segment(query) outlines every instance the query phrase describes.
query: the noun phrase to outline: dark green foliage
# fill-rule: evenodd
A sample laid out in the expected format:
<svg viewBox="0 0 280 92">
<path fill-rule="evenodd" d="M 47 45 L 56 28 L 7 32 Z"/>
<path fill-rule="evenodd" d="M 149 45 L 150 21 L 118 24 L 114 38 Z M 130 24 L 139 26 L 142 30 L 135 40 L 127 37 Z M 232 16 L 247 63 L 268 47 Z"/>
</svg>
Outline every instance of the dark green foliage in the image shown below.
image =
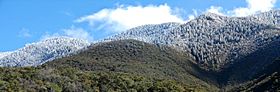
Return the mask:
<svg viewBox="0 0 280 92">
<path fill-rule="evenodd" d="M 92 46 L 87 50 L 81 52 L 75 55 L 55 60 L 38 67 L 20 68 L 0 68 L 0 91 L 56 91 L 54 92 L 64 91 L 68 92 L 71 91 L 80 92 L 84 91 L 93 92 L 109 92 L 114 91 L 121 92 L 119 91 L 138 92 L 168 92 L 173 91 L 177 92 L 190 91 L 217 91 L 218 88 L 203 81 L 193 75 L 202 75 L 203 70 L 200 70 L 184 52 L 180 52 L 168 47 L 159 47 L 145 43 L 133 40 L 125 40 L 123 41 L 117 41 L 106 43 L 96 44 Z"/>
<path fill-rule="evenodd" d="M 58 92 L 62 91 L 71 92 L 73 91 L 78 92 L 82 91 L 93 92 L 128 92 L 166 92 L 175 91 L 179 92 L 186 91 L 205 91 L 209 92 L 224 91 L 279 91 L 280 85 L 279 81 L 280 79 L 280 59 L 275 60 L 279 53 L 275 52 L 279 44 L 269 45 L 265 48 L 258 50 L 251 54 L 240 60 L 241 62 L 234 64 L 228 68 L 226 68 L 222 71 L 208 71 L 201 68 L 188 56 L 187 52 L 181 52 L 165 46 L 157 46 L 134 40 L 123 40 L 119 41 L 116 41 L 92 45 L 89 49 L 80 52 L 74 55 L 58 59 L 44 64 L 44 65 L 36 67 L 14 68 L 0 68 L 0 91 L 45 91 Z M 269 55 L 272 57 L 260 58 L 261 57 L 265 57 L 265 55 Z M 269 60 L 269 62 L 261 62 L 265 61 Z M 263 53 L 263 55 L 258 53 Z"/>
<path fill-rule="evenodd" d="M 165 92 L 176 91 L 180 92 L 187 91 L 187 92 L 194 91 L 203 91 L 203 89 L 198 86 L 190 86 L 182 84 L 172 80 L 156 79 L 152 79 L 140 76 L 138 76 L 126 73 L 114 72 L 102 72 L 86 71 L 82 71 L 76 68 L 66 67 L 60 68 L 55 69 L 49 68 L 41 68 L 43 69 L 35 68 L 0 68 L 0 91 L 9 91 L 7 92 L 16 91 L 49 91 L 58 92 L 65 91 L 67 92 L 71 91 L 79 92 L 83 91 L 94 92 L 102 92 L 121 91 L 125 91 L 134 92 L 138 91 L 142 92 L 149 91 L 156 91 Z"/>
<path fill-rule="evenodd" d="M 280 81 L 279 83 L 280 77 L 280 62 L 280 58 L 278 58 L 263 68 L 262 69 L 261 71 L 256 74 L 254 78 L 251 78 L 253 79 L 241 85 L 232 89 L 231 91 L 258 91 L 262 92 L 267 91 L 272 92 L 276 92 L 280 91 Z"/>
<path fill-rule="evenodd" d="M 269 72 L 270 71 L 275 71 L 278 69 L 272 69 L 271 67 L 267 67 L 273 65 L 272 63 L 274 62 L 274 66 L 277 65 L 274 60 L 278 57 L 280 56 L 280 41 L 275 41 L 275 42 L 268 44 L 262 48 L 259 49 L 252 53 L 248 55 L 243 58 L 237 60 L 238 62 L 231 65 L 230 66 L 230 67 L 225 69 L 220 73 L 220 77 L 224 78 L 222 79 L 224 80 L 220 80 L 222 85 L 233 84 L 239 84 L 250 80 L 255 79 L 264 74 Z M 263 69 L 268 69 L 264 73 Z M 275 67 L 279 67 L 280 65 L 278 66 Z"/>
<path fill-rule="evenodd" d="M 241 84 L 247 83 L 253 80 L 262 80 L 276 71 L 274 70 L 280 70 L 279 68 L 280 64 L 272 63 L 274 57 L 274 59 L 280 55 L 277 53 L 279 46 L 277 42 L 269 44 L 264 48 L 258 50 L 242 59 L 238 60 L 239 62 L 232 65 L 228 68 L 223 69 L 223 71 L 206 71 L 197 66 L 192 59 L 188 56 L 187 52 L 180 52 L 173 49 L 169 47 L 163 46 L 158 47 L 158 46 L 145 43 L 133 40 L 122 40 L 120 41 L 116 41 L 105 43 L 96 44 L 92 46 L 87 50 L 73 56 L 59 59 L 45 64 L 41 67 L 47 68 L 68 67 L 75 67 L 79 69 L 84 71 L 115 72 L 122 72 L 131 74 L 139 76 L 143 76 L 152 79 L 157 78 L 177 81 L 183 84 L 186 84 L 190 86 L 204 88 L 208 91 L 217 91 L 216 85 L 225 91 L 231 91 L 233 87 L 233 89 L 239 89 L 235 87 L 237 87 Z M 269 64 L 276 66 L 273 70 Z M 247 91 L 250 87 L 243 86 Z M 267 76 L 260 78 L 264 74 Z M 270 57 L 264 56 L 266 55 L 270 55 Z M 258 82 L 253 82 L 254 85 Z M 153 88 L 156 89 L 162 89 L 160 88 Z M 265 57 L 267 58 L 260 58 Z"/>
<path fill-rule="evenodd" d="M 153 78 L 168 79 L 175 80 L 185 84 L 196 86 L 201 86 L 210 90 L 218 89 L 214 85 L 210 85 L 207 83 L 197 78 L 197 76 L 202 76 L 207 80 L 214 77 L 210 73 L 206 72 L 198 67 L 188 55 L 187 53 L 178 51 L 169 47 L 165 46 L 158 47 L 158 46 L 138 41 L 134 40 L 119 40 L 121 41 L 116 41 L 92 45 L 89 49 L 72 56 L 59 59 L 47 63 L 41 66 L 42 67 L 58 68 L 59 67 L 75 67 L 82 70 L 89 71 L 105 71 L 120 72 L 129 73 L 135 75 L 144 76 L 149 78 Z"/>
</svg>

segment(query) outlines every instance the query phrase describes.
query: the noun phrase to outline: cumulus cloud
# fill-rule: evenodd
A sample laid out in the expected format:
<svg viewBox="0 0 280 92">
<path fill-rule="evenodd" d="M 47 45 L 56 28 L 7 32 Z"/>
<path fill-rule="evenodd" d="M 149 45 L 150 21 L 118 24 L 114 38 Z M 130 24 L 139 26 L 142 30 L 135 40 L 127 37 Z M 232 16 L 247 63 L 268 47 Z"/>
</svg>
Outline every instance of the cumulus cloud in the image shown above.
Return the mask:
<svg viewBox="0 0 280 92">
<path fill-rule="evenodd" d="M 85 39 L 91 41 L 93 40 L 93 38 L 88 32 L 81 28 L 70 27 L 72 28 L 68 29 L 63 29 L 64 35 L 70 37 L 74 38 Z"/>
<path fill-rule="evenodd" d="M 215 13 L 215 14 L 224 15 L 222 12 L 223 8 L 218 6 L 212 6 L 206 10 L 206 12 Z"/>
<path fill-rule="evenodd" d="M 217 6 L 212 6 L 207 9 L 200 11 L 202 10 L 197 10 L 193 9 L 193 14 L 189 14 L 186 19 L 182 18 L 182 10 L 173 6 L 172 8 L 166 4 L 159 5 L 155 5 L 141 6 L 142 5 L 134 6 L 128 6 L 120 5 L 115 8 L 106 8 L 92 14 L 81 17 L 74 21 L 77 23 L 88 23 L 95 32 L 100 30 L 105 31 L 108 33 L 112 33 L 110 32 L 116 33 L 120 32 L 125 31 L 128 29 L 142 25 L 149 24 L 158 24 L 168 22 L 176 22 L 183 23 L 188 21 L 189 20 L 195 19 L 199 14 L 207 12 L 215 13 L 221 15 L 238 17 L 251 15 L 260 12 L 264 12 L 273 9 L 276 3 L 276 0 L 244 0 L 248 4 L 244 7 L 238 7 L 234 9 L 230 10 L 223 9 L 223 7 Z M 64 32 L 64 36 L 65 35 L 77 38 L 88 39 L 92 39 L 92 37 L 87 33 L 81 34 L 77 36 L 78 35 L 74 33 L 81 31 L 80 33 L 82 33 L 82 31 L 78 29 L 72 29 Z M 77 31 L 72 31 L 75 30 Z"/>
<path fill-rule="evenodd" d="M 98 12 L 95 13 L 87 16 L 82 17 L 76 20 L 76 22 L 88 22 L 91 26 L 97 30 L 109 30 L 115 32 L 121 32 L 134 27 L 147 24 L 158 24 L 168 22 L 179 22 L 181 23 L 187 21 L 180 17 L 178 11 L 174 12 L 172 10 L 167 4 L 163 4 L 163 5 L 156 6 L 152 5 L 146 6 L 131 6 L 123 7 L 125 6 L 120 6 L 114 9 L 103 9 Z"/>
<path fill-rule="evenodd" d="M 47 33 L 41 38 L 44 39 L 55 37 L 64 36 L 68 37 L 81 39 L 90 41 L 94 41 L 93 40 L 92 34 L 91 36 L 90 33 L 85 30 L 81 28 L 77 28 L 73 26 L 71 28 L 67 29 L 62 29 L 62 30 L 61 32 L 53 33 L 54 34 Z"/>
<path fill-rule="evenodd" d="M 238 17 L 251 15 L 259 12 L 263 12 L 268 11 L 274 8 L 275 3 L 276 5 L 276 0 L 246 0 L 247 5 L 245 6 L 247 7 L 238 7 L 234 9 L 230 10 L 223 9 L 223 7 L 217 6 L 212 6 L 205 10 L 201 12 L 198 12 L 198 10 L 193 9 L 193 14 L 189 14 L 186 19 L 182 18 L 182 12 L 183 11 L 178 8 L 174 7 L 172 8 L 166 4 L 161 5 L 157 5 L 141 6 L 142 5 L 134 6 L 127 6 L 119 5 L 118 7 L 114 8 L 106 8 L 94 13 L 90 15 L 87 15 L 79 18 L 74 22 L 81 23 L 87 23 L 96 31 L 101 30 L 109 32 L 120 32 L 125 31 L 128 29 L 142 25 L 149 24 L 158 24 L 168 22 L 177 22 L 181 23 L 186 22 L 193 19 L 202 13 L 209 12 L 227 16 L 236 16 Z"/>
<path fill-rule="evenodd" d="M 260 12 L 265 12 L 271 10 L 273 7 L 274 9 L 274 6 L 276 2 L 276 0 L 246 0 L 247 4 L 247 7 L 240 7 L 228 12 L 229 13 L 234 15 L 232 16 L 245 16 L 254 14 Z"/>
<path fill-rule="evenodd" d="M 246 7 L 238 7 L 231 10 L 226 10 L 222 7 L 218 6 L 212 6 L 201 12 L 198 13 L 204 13 L 209 12 L 217 14 L 226 16 L 243 17 L 250 15 L 257 14 L 255 13 L 265 12 L 273 9 L 275 6 L 277 0 L 246 0 L 246 4 L 247 3 Z M 189 15 L 190 18 L 194 18 L 194 15 Z M 197 11 L 196 9 L 195 11 Z"/>
</svg>

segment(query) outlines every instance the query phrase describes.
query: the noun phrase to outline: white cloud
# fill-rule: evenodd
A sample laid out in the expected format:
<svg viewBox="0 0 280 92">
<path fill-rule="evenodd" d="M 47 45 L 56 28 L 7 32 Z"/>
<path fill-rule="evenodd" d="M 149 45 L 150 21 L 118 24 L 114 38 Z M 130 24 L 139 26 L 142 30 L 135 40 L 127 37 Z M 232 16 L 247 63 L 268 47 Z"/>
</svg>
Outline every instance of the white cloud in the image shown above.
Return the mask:
<svg viewBox="0 0 280 92">
<path fill-rule="evenodd" d="M 181 23 L 186 22 L 193 19 L 199 15 L 199 14 L 207 12 L 215 13 L 220 15 L 229 16 L 236 16 L 238 17 L 251 15 L 259 12 L 263 12 L 271 10 L 274 6 L 276 2 L 276 0 L 246 0 L 247 6 L 245 7 L 240 7 L 230 10 L 223 9 L 223 7 L 217 6 L 212 6 L 207 9 L 203 11 L 198 12 L 198 10 L 193 9 L 193 14 L 189 14 L 187 17 L 187 20 L 183 18 L 180 16 L 184 15 L 188 15 L 186 14 L 181 14 L 186 12 L 183 12 L 185 11 L 175 7 L 172 8 L 166 4 L 155 6 L 157 5 L 141 6 L 142 5 L 136 6 L 129 6 L 119 5 L 118 7 L 114 8 L 106 8 L 92 14 L 78 18 L 75 22 L 82 23 L 89 23 L 92 29 L 96 31 L 100 30 L 104 30 L 108 32 L 120 32 L 125 31 L 128 29 L 142 25 L 149 24 L 158 24 L 168 22 L 177 22 Z"/>
<path fill-rule="evenodd" d="M 273 9 L 275 6 L 277 0 L 246 0 L 247 5 L 246 7 L 242 7 L 234 8 L 235 9 L 225 11 L 223 8 L 224 7 L 216 6 L 212 6 L 204 11 L 205 12 L 199 12 L 202 13 L 209 12 L 221 15 L 231 16 L 238 17 L 244 17 L 246 16 L 255 14 L 261 12 L 265 12 Z M 191 16 L 190 14 L 189 17 L 193 18 L 192 14 Z"/>
<path fill-rule="evenodd" d="M 234 15 L 232 16 L 246 16 L 254 14 L 260 12 L 265 12 L 271 10 L 273 7 L 274 9 L 274 6 L 276 2 L 276 0 L 246 0 L 247 4 L 247 7 L 243 7 L 237 8 L 229 12 L 230 13 Z"/>
<path fill-rule="evenodd" d="M 51 34 L 49 33 L 45 33 L 44 37 L 43 35 L 42 38 L 43 39 L 45 39 L 55 37 L 64 36 L 68 37 L 81 39 L 91 41 L 93 41 L 93 39 L 92 35 L 85 30 L 81 28 L 77 28 L 73 26 L 71 28 L 67 29 L 62 29 L 62 31 L 60 32 L 55 33 Z"/>
<path fill-rule="evenodd" d="M 198 14 L 197 10 L 193 9 L 192 12 L 193 10 L 193 14 L 188 15 L 188 20 L 192 20 L 195 19 L 196 16 L 197 18 Z"/>
<path fill-rule="evenodd" d="M 188 15 L 188 20 L 193 20 L 194 19 L 198 16 L 200 15 L 198 14 L 210 13 L 208 12 L 213 13 L 224 16 L 226 15 L 223 13 L 223 8 L 219 6 L 210 6 L 212 7 L 205 9 L 207 10 L 202 11 L 194 9 L 193 10 L 192 9 L 193 13 Z"/>
<path fill-rule="evenodd" d="M 274 8 L 275 3 L 276 5 L 276 0 L 246 0 L 247 6 L 243 7 L 238 7 L 234 9 L 230 10 L 227 10 L 222 7 L 218 6 L 212 6 L 205 10 L 200 11 L 193 9 L 193 14 L 189 14 L 187 17 L 187 20 L 181 17 L 183 15 L 188 15 L 186 14 L 181 14 L 183 13 L 187 13 L 182 10 L 178 8 L 171 7 L 166 4 L 161 5 L 157 5 L 141 6 L 142 5 L 134 6 L 130 6 L 118 5 L 118 7 L 114 8 L 106 8 L 94 13 L 90 15 L 87 15 L 79 18 L 74 22 L 81 23 L 87 23 L 91 26 L 92 30 L 98 31 L 101 30 L 108 32 L 120 32 L 125 31 L 128 29 L 142 25 L 149 24 L 158 24 L 168 22 L 177 22 L 181 23 L 186 22 L 189 20 L 195 19 L 199 14 L 207 12 L 215 13 L 220 15 L 229 16 L 238 16 L 236 17 L 252 15 L 259 12 L 263 12 L 268 11 Z"/>
<path fill-rule="evenodd" d="M 224 15 L 222 12 L 223 8 L 218 6 L 212 6 L 205 11 L 207 12 L 214 13 L 220 15 Z"/>
<path fill-rule="evenodd" d="M 22 28 L 20 32 L 19 33 L 19 37 L 25 38 L 29 38 L 33 36 L 32 35 L 29 30 L 30 29 Z"/>
<path fill-rule="evenodd" d="M 72 28 L 68 29 L 64 29 L 64 31 L 63 29 L 64 35 L 69 37 L 83 39 L 91 41 L 93 40 L 93 38 L 88 32 L 81 28 L 70 27 Z"/>
<path fill-rule="evenodd" d="M 153 5 L 145 6 L 131 6 L 123 7 L 125 6 L 120 6 L 114 9 L 103 9 L 100 11 L 91 15 L 85 16 L 80 18 L 75 21 L 78 22 L 89 22 L 89 24 L 97 30 L 109 30 L 115 32 L 120 32 L 138 26 L 148 24 L 158 24 L 168 22 L 179 22 L 181 23 L 186 21 L 183 18 L 179 17 L 179 15 L 178 11 L 173 12 L 171 8 L 166 4 L 162 5 L 156 6 Z"/>
</svg>

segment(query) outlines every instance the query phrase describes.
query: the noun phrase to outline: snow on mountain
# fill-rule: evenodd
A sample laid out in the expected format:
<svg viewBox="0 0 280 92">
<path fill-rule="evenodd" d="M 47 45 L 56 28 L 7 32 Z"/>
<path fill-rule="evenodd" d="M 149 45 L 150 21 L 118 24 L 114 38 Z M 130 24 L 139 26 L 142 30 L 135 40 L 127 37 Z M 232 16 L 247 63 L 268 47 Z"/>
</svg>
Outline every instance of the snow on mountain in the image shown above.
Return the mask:
<svg viewBox="0 0 280 92">
<path fill-rule="evenodd" d="M 117 40 L 124 39 L 134 39 L 151 43 L 156 44 L 167 45 L 189 52 L 197 62 L 197 63 L 203 67 L 207 67 L 213 69 L 218 69 L 223 68 L 223 66 L 243 57 L 249 54 L 271 42 L 280 39 L 280 10 L 274 10 L 272 11 L 263 13 L 251 16 L 245 17 L 232 17 L 222 16 L 211 13 L 207 13 L 196 18 L 184 24 L 172 23 L 167 23 L 155 25 L 147 25 L 138 27 L 131 29 L 126 32 L 110 37 L 104 40 L 105 41 Z"/>
<path fill-rule="evenodd" d="M 90 43 L 84 40 L 77 39 L 73 38 L 63 37 L 56 37 L 52 38 L 46 39 L 36 43 L 29 44 L 22 48 L 13 52 L 8 53 L 4 54 L 2 52 L 0 59 L 0 66 L 4 67 L 10 67 L 17 66 L 15 67 L 30 66 L 35 66 L 40 65 L 48 61 L 74 53 L 79 50 L 85 48 L 90 45 Z"/>
<path fill-rule="evenodd" d="M 198 17 L 195 19 L 183 24 L 177 23 L 168 23 L 139 26 L 140 27 L 133 28 L 125 32 L 107 38 L 98 42 L 126 39 L 134 39 L 154 44 L 161 45 L 166 45 L 174 47 L 179 50 L 183 50 L 189 52 L 192 57 L 196 60 L 199 65 L 213 69 L 218 69 L 223 68 L 223 66 L 243 57 L 266 45 L 267 44 L 276 40 L 279 40 L 280 36 L 280 10 L 274 10 L 267 12 L 258 14 L 246 17 L 232 17 L 222 16 L 211 13 L 207 13 Z M 25 46 L 25 47 L 13 52 L 4 53 L 0 53 L 0 66 L 35 66 L 40 65 L 46 62 L 69 54 L 74 53 L 90 45 L 90 43 L 86 41 L 72 38 L 64 37 L 58 37 L 44 40 L 37 43 L 30 44 Z"/>
<path fill-rule="evenodd" d="M 13 52 L 0 52 L 0 58 L 2 58 L 10 54 L 11 53 Z"/>
<path fill-rule="evenodd" d="M 280 25 L 280 10 L 272 10 L 268 12 L 267 12 L 254 15 L 252 17 L 256 18 L 260 21 L 264 22 L 265 23 L 274 24 L 278 26 Z"/>
<path fill-rule="evenodd" d="M 147 43 L 162 44 L 168 44 L 171 42 L 165 38 L 170 34 L 170 30 L 177 27 L 181 25 L 180 23 L 171 22 L 169 23 L 157 24 L 153 24 L 145 25 L 137 27 L 130 29 L 125 32 L 109 37 L 102 40 L 100 42 L 116 40 L 129 39 L 135 39 L 140 41 L 149 42 Z"/>
</svg>

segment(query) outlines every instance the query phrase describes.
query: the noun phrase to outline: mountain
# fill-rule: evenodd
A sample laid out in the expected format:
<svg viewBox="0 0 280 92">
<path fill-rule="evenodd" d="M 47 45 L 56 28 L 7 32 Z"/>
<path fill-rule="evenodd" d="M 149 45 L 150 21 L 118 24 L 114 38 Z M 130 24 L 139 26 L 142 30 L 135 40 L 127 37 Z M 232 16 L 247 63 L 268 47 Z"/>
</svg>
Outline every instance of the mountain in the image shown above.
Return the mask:
<svg viewBox="0 0 280 92">
<path fill-rule="evenodd" d="M 50 62 L 43 64 L 42 67 L 49 67 L 53 68 L 64 67 L 74 67 L 86 71 L 101 71 L 122 72 L 131 74 L 135 75 L 144 76 L 150 78 L 154 78 L 175 80 L 181 83 L 192 86 L 197 87 L 203 87 L 200 89 L 209 90 L 218 90 L 214 85 L 210 85 L 206 82 L 202 81 L 203 80 L 197 78 L 196 75 L 204 75 L 210 78 L 214 77 L 198 67 L 188 55 L 183 52 L 175 50 L 172 48 L 166 46 L 160 47 L 156 45 L 143 42 L 135 40 L 120 40 L 118 41 L 104 42 L 91 45 L 88 49 L 77 54 L 69 57 L 60 58 Z"/>
<path fill-rule="evenodd" d="M 2 58 L 10 54 L 12 52 L 0 52 L 0 58 Z"/>
<path fill-rule="evenodd" d="M 199 69 L 199 68 L 188 55 L 183 52 L 177 51 L 170 47 L 165 46 L 159 47 L 156 45 L 134 40 L 122 40 L 118 41 L 105 42 L 93 44 L 86 50 L 80 51 L 79 53 L 66 57 L 64 57 L 47 62 L 42 65 L 37 67 L 17 68 L 0 68 L 0 90 L 8 90 L 19 91 L 23 90 L 36 91 L 49 91 L 53 90 L 60 91 L 98 91 L 102 92 L 115 91 L 122 91 L 161 92 L 168 92 L 172 91 L 185 92 L 185 91 L 190 92 L 194 91 L 197 92 L 201 92 L 218 91 L 218 88 L 214 85 L 210 85 L 194 76 L 194 74 L 203 74 L 203 70 Z"/>
<path fill-rule="evenodd" d="M 17 51 L 2 55 L 0 66 L 34 66 L 26 68 L 0 68 L 0 82 L 0 88 L 9 89 L 27 89 L 31 88 L 34 90 L 40 89 L 45 90 L 82 91 L 80 90 L 97 91 L 146 91 L 150 92 L 157 91 L 162 91 L 166 92 L 173 91 L 198 91 L 215 92 L 220 91 L 224 92 L 249 91 L 279 91 L 280 87 L 279 81 L 280 77 L 279 75 L 280 41 L 280 10 L 274 10 L 267 12 L 245 17 L 230 17 L 217 15 L 212 13 L 208 13 L 199 16 L 195 19 L 183 24 L 177 23 L 168 23 L 138 26 L 127 31 L 90 44 L 85 41 L 69 38 L 56 38 L 29 45 Z M 140 75 L 140 79 L 135 77 Z"/>
<path fill-rule="evenodd" d="M 232 64 L 227 68 L 225 68 L 221 71 L 216 73 L 218 78 L 220 78 L 216 81 L 219 81 L 220 86 L 226 90 L 233 89 L 234 89 L 241 84 L 248 83 L 268 75 L 272 75 L 272 73 L 279 71 L 279 68 L 272 68 L 275 67 L 279 67 L 279 60 L 275 60 L 279 57 L 280 57 L 280 40 L 278 40 L 266 45 L 262 48 L 261 48 L 246 56 L 245 56 L 239 60 L 240 61 Z M 274 72 L 269 72 L 269 71 L 273 71 Z M 246 89 L 250 89 L 248 88 L 243 88 Z M 266 70 L 267 72 L 263 71 Z"/>
<path fill-rule="evenodd" d="M 90 43 L 86 41 L 78 39 L 71 38 L 65 37 L 56 37 L 52 38 L 46 39 L 36 43 L 29 44 L 22 48 L 12 52 L 4 53 L 6 54 L 1 54 L 0 62 L 0 66 L 11 67 L 16 67 L 31 66 L 35 66 L 40 65 L 48 61 L 50 61 L 56 58 L 62 57 L 68 55 L 86 47 L 90 45 Z"/>
<path fill-rule="evenodd" d="M 134 39 L 154 44 L 163 45 L 167 45 L 183 51 L 189 52 L 193 59 L 204 69 L 209 70 L 219 71 L 233 63 L 238 62 L 238 60 L 252 53 L 258 49 L 274 41 L 279 40 L 280 20 L 280 10 L 275 10 L 269 12 L 258 14 L 252 16 L 244 17 L 232 17 L 222 16 L 211 13 L 207 13 L 198 17 L 195 19 L 183 24 L 173 23 L 167 23 L 155 25 L 150 25 L 142 26 L 131 29 L 126 32 L 104 39 L 104 41 L 118 40 L 123 39 Z"/>
<path fill-rule="evenodd" d="M 227 68 L 231 64 L 239 61 L 243 57 L 268 44 L 279 38 L 279 34 L 278 30 L 280 29 L 279 17 L 280 15 L 279 10 L 273 10 L 268 12 L 258 14 L 246 17 L 232 17 L 222 16 L 211 13 L 207 13 L 203 15 L 199 16 L 195 19 L 183 24 L 177 23 L 167 23 L 151 25 L 145 25 L 130 29 L 126 32 L 118 34 L 100 41 L 98 42 L 106 42 L 114 40 L 129 39 L 134 39 L 142 41 L 149 43 L 160 45 L 165 45 L 173 47 L 178 50 L 182 50 L 190 54 L 191 58 L 195 59 L 196 63 L 206 70 L 210 70 L 219 71 L 223 68 Z M 62 53 L 58 52 L 51 53 L 53 52 L 42 53 L 38 50 L 39 54 L 49 54 L 44 56 L 42 55 L 35 56 L 31 53 L 37 53 L 36 51 L 32 52 L 32 47 L 29 52 L 28 48 L 33 46 L 27 46 L 14 52 L 6 57 L 2 56 L 0 58 L 0 66 L 29 66 L 41 64 L 47 61 L 53 60 L 50 57 L 60 57 L 60 55 L 52 56 L 52 54 L 58 54 L 65 55 Z M 81 42 L 87 45 L 90 43 L 83 41 L 77 41 L 77 44 Z M 72 49 L 79 49 L 84 46 L 77 45 L 79 46 L 75 47 Z M 30 57 L 26 56 L 26 52 L 35 57 Z M 38 45 L 38 48 L 45 48 Z M 35 64 L 34 61 L 39 61 Z M 61 49 L 67 49 L 66 47 Z M 20 64 L 19 62 L 25 62 Z"/>
<path fill-rule="evenodd" d="M 280 35 L 280 10 L 274 10 L 267 12 L 245 17 L 232 17 L 222 16 L 211 13 L 207 13 L 199 17 L 184 24 L 172 23 L 167 23 L 155 25 L 149 25 L 137 27 L 123 33 L 104 39 L 104 41 L 110 41 L 126 39 L 134 39 L 157 45 L 158 46 L 167 46 L 172 47 L 179 51 L 183 51 L 187 54 L 195 61 L 193 62 L 208 73 L 200 75 L 193 74 L 197 77 L 205 81 L 209 81 L 215 85 L 217 83 L 219 88 L 223 91 L 229 91 L 232 89 L 237 89 L 242 84 L 249 84 L 253 81 L 251 84 L 255 84 L 254 80 L 261 80 L 263 79 L 262 75 L 264 74 L 263 69 L 267 69 L 272 71 L 277 71 L 277 69 L 270 69 L 270 67 L 277 57 L 280 57 Z M 264 78 L 270 78 L 269 76 L 278 76 L 276 72 L 276 75 L 270 74 Z M 215 77 L 205 77 L 205 75 L 210 75 Z M 272 87 L 272 85 L 268 85 L 267 87 Z M 246 90 L 251 89 L 245 87 Z M 279 86 L 275 87 L 279 89 Z"/>
</svg>

